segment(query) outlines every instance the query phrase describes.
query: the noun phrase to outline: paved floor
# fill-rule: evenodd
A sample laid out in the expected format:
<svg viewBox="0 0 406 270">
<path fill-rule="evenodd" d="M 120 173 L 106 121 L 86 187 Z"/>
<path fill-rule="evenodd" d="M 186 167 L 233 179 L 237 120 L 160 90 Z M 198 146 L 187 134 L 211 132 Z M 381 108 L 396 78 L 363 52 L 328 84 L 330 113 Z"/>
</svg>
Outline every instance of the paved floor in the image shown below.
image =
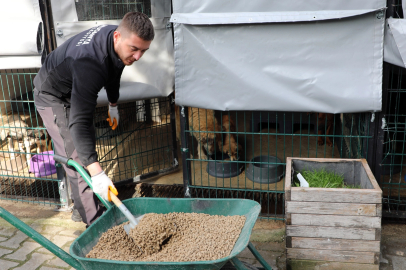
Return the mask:
<svg viewBox="0 0 406 270">
<path fill-rule="evenodd" d="M 2 219 L 0 219 L 0 270 L 12 269 L 15 270 L 50 270 L 75 269 L 57 257 L 40 245 Z M 5 201 L 0 201 L 1 206 L 16 216 L 64 250 L 68 252 L 71 244 L 85 229 L 85 224 L 74 222 L 70 219 L 71 213 L 67 212 L 56 212 L 51 207 Z M 251 241 L 259 252 L 272 267 L 274 269 L 285 270 L 284 239 L 284 223 L 276 221 L 264 221 L 262 220 L 257 222 L 251 236 Z M 382 232 L 382 247 L 383 255 L 381 262 L 380 269 L 385 270 L 406 270 L 406 224 L 397 224 L 395 225 L 384 225 Z M 238 255 L 239 259 L 253 266 L 262 267 L 248 249 Z"/>
</svg>

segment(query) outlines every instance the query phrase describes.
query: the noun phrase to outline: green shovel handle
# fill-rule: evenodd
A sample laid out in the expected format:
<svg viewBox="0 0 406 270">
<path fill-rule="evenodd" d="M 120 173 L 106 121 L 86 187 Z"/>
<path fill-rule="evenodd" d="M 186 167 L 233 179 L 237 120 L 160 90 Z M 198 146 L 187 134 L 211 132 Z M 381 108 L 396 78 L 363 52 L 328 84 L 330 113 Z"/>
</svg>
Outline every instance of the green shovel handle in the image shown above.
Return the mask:
<svg viewBox="0 0 406 270">
<path fill-rule="evenodd" d="M 56 161 L 63 164 L 74 167 L 76 170 L 83 178 L 92 190 L 93 190 L 92 182 L 91 178 L 85 170 L 80 164 L 69 158 L 57 155 L 54 155 L 53 157 L 55 161 Z M 107 209 L 109 209 L 113 206 L 111 204 L 96 193 L 95 192 L 96 195 Z"/>
</svg>

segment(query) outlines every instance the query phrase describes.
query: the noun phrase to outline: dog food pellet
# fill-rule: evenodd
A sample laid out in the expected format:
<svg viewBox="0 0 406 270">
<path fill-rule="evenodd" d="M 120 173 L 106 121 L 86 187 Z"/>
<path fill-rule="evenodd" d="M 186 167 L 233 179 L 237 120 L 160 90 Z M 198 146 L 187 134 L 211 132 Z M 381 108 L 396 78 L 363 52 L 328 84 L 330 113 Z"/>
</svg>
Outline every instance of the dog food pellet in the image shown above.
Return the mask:
<svg viewBox="0 0 406 270">
<path fill-rule="evenodd" d="M 144 216 L 136 227 L 129 232 L 130 238 L 124 230 L 124 224 L 119 225 L 111 228 L 103 234 L 96 245 L 86 256 L 88 258 L 95 258 L 111 260 L 130 261 L 155 261 L 176 262 L 195 261 L 216 260 L 228 256 L 231 252 L 238 238 L 245 223 L 245 216 L 225 216 L 191 213 L 180 213 L 158 214 L 151 213 Z"/>
</svg>

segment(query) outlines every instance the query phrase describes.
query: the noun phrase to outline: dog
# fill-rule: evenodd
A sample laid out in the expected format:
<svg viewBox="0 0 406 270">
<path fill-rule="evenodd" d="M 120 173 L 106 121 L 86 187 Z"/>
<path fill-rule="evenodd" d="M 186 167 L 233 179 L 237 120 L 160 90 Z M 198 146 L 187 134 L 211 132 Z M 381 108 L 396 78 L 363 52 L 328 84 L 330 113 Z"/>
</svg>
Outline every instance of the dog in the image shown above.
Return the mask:
<svg viewBox="0 0 406 270">
<path fill-rule="evenodd" d="M 233 133 L 229 133 L 232 132 L 236 132 L 236 128 L 234 123 L 230 117 L 228 117 L 230 116 L 226 114 L 222 116 L 222 125 L 223 131 L 228 132 L 223 134 L 223 141 L 219 141 L 218 144 L 219 148 L 221 149 L 223 153 L 225 153 L 229 155 L 231 161 L 235 161 L 239 159 L 238 154 L 241 150 L 241 145 L 238 144 L 236 139 L 236 135 Z"/>
<path fill-rule="evenodd" d="M 2 126 L 0 133 L 0 139 L 3 140 L 8 139 L 8 146 L 10 154 L 10 159 L 15 159 L 14 140 L 18 142 L 19 147 L 19 151 L 26 154 L 27 165 L 30 165 L 31 153 L 31 147 L 36 144 L 37 150 L 36 148 L 37 153 L 43 152 L 41 150 L 42 145 L 46 152 L 46 150 L 52 149 L 52 144 L 51 139 L 49 135 L 46 131 L 39 129 L 31 129 L 19 116 L 13 115 L 8 115 L 0 118 L 0 126 Z"/>
<path fill-rule="evenodd" d="M 333 144 L 329 136 L 327 135 L 333 135 L 334 115 L 335 114 L 325 113 L 318 113 L 318 135 L 322 135 L 325 130 L 325 140 L 327 145 L 329 146 L 333 146 Z M 323 137 L 319 136 L 318 137 L 318 145 L 323 145 L 324 143 Z"/>
<path fill-rule="evenodd" d="M 216 144 L 221 140 L 221 134 L 215 132 L 221 132 L 222 130 L 215 117 L 213 110 L 196 108 L 189 107 L 188 111 L 189 117 L 189 129 L 197 132 L 192 132 L 198 143 L 198 157 L 201 159 L 207 159 L 207 155 L 213 155 L 217 150 Z"/>
</svg>

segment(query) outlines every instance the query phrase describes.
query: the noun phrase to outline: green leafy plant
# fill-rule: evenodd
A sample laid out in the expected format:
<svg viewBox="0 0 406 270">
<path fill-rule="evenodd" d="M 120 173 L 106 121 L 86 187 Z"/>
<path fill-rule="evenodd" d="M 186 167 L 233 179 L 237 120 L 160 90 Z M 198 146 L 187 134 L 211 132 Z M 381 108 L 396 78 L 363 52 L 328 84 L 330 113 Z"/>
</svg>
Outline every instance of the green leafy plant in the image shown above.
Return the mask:
<svg viewBox="0 0 406 270">
<path fill-rule="evenodd" d="M 328 188 L 362 188 L 358 185 L 354 186 L 345 184 L 343 175 L 337 174 L 333 172 L 326 171 L 325 168 L 317 171 L 305 170 L 301 172 L 302 175 L 309 184 L 309 187 Z M 300 182 L 295 174 L 292 186 L 300 187 Z"/>
</svg>

